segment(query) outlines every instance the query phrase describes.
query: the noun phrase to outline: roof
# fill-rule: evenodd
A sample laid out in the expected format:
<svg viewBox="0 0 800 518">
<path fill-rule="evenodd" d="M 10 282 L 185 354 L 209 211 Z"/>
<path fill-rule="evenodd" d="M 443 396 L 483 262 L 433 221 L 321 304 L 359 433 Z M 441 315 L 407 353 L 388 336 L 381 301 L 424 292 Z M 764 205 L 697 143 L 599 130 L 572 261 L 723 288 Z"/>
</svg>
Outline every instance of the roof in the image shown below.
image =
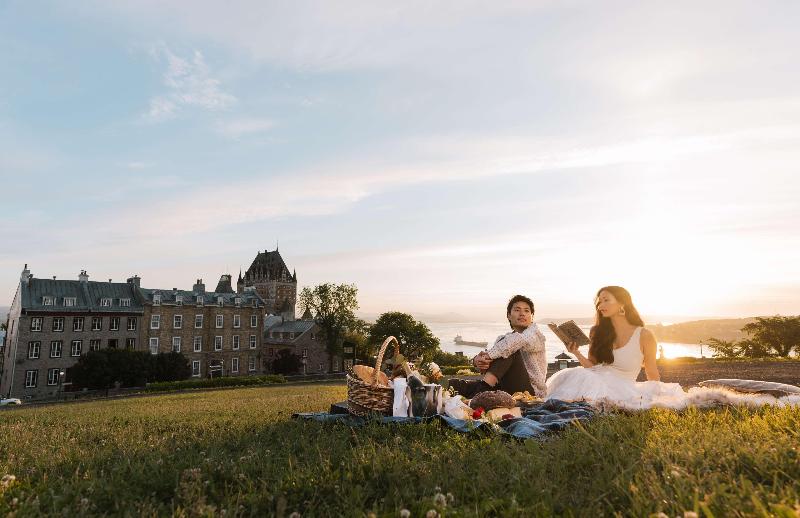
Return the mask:
<svg viewBox="0 0 800 518">
<path fill-rule="evenodd" d="M 562 352 L 555 357 L 555 359 L 564 359 L 571 360 L 572 358 L 572 357 Z"/>
<path fill-rule="evenodd" d="M 198 296 L 203 296 L 203 304 L 214 305 L 218 304 L 218 299 L 222 296 L 224 305 L 235 305 L 236 299 L 239 298 L 242 306 L 252 306 L 255 299 L 257 307 L 263 307 L 265 304 L 264 300 L 254 291 L 249 291 L 241 293 L 199 292 L 173 289 L 139 288 L 138 290 L 143 300 L 148 304 L 152 304 L 154 294 L 160 294 L 162 304 L 175 304 L 178 296 L 182 296 L 182 304 L 195 304 Z"/>
<path fill-rule="evenodd" d="M 89 311 L 108 312 L 141 312 L 143 307 L 141 303 L 137 298 L 134 285 L 127 283 L 121 283 L 90 281 L 45 279 L 39 279 L 31 277 L 28 282 L 21 284 L 21 299 L 22 309 L 39 311 L 68 312 L 85 312 Z M 64 298 L 75 298 L 74 306 L 65 306 Z M 44 297 L 53 297 L 53 304 L 44 306 Z M 101 299 L 111 299 L 111 306 L 101 306 Z M 127 299 L 131 302 L 129 306 L 120 306 L 120 299 Z"/>
<path fill-rule="evenodd" d="M 295 320 L 293 321 L 286 321 L 267 328 L 266 332 L 284 332 L 303 333 L 313 328 L 316 322 L 310 321 Z"/>
<path fill-rule="evenodd" d="M 269 251 L 259 252 L 249 268 L 246 271 L 244 277 L 245 282 L 249 282 L 265 280 L 278 280 L 284 278 L 296 281 L 296 275 L 290 272 L 279 252 L 277 250 Z"/>
</svg>

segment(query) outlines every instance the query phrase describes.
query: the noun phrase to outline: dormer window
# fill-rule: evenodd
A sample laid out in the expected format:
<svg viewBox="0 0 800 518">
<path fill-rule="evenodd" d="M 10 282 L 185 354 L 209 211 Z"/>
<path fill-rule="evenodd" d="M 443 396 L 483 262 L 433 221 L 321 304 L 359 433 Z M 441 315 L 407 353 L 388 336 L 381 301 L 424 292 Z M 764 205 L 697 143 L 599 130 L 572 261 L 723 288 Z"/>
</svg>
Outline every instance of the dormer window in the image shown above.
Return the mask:
<svg viewBox="0 0 800 518">
<path fill-rule="evenodd" d="M 53 297 L 49 296 L 44 296 L 43 299 L 43 305 L 46 306 L 52 306 L 53 304 Z"/>
<path fill-rule="evenodd" d="M 182 305 L 183 303 L 183 296 L 181 295 L 176 295 L 176 304 L 178 305 Z"/>
<path fill-rule="evenodd" d="M 218 306 L 222 307 L 224 305 L 224 301 L 223 297 L 218 297 L 217 300 Z"/>
<path fill-rule="evenodd" d="M 64 297 L 64 306 L 67 307 L 74 307 L 76 303 L 76 297 Z"/>
<path fill-rule="evenodd" d="M 257 299 L 254 298 L 252 301 L 252 305 L 253 307 L 257 307 Z"/>
<path fill-rule="evenodd" d="M 202 306 L 204 301 L 202 295 L 198 295 L 196 298 L 196 302 L 198 306 Z"/>
<path fill-rule="evenodd" d="M 110 298 L 102 298 L 101 300 L 101 304 L 99 304 L 103 307 L 111 307 L 112 305 L 112 299 Z"/>
<path fill-rule="evenodd" d="M 159 294 L 154 294 L 153 297 L 153 305 L 160 305 L 161 303 L 161 295 Z"/>
<path fill-rule="evenodd" d="M 120 301 L 120 306 L 123 307 L 129 307 L 131 302 L 129 298 L 121 298 Z"/>
<path fill-rule="evenodd" d="M 241 304 L 242 299 L 236 296 L 235 300 L 235 304 L 238 308 Z"/>
</svg>

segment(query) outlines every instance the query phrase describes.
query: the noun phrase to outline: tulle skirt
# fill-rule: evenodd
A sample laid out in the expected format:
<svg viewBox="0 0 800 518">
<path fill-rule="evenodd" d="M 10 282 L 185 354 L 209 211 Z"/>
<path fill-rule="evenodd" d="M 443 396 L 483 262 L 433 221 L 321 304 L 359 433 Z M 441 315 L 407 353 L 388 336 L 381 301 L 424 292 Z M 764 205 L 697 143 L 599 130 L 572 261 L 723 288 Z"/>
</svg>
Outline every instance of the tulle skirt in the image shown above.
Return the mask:
<svg viewBox="0 0 800 518">
<path fill-rule="evenodd" d="M 777 398 L 767 394 L 745 394 L 719 388 L 694 387 L 685 392 L 678 383 L 666 383 L 655 381 L 637 382 L 623 377 L 617 369 L 606 365 L 600 365 L 590 368 L 576 367 L 559 371 L 547 380 L 547 398 L 568 401 L 585 401 L 598 406 L 605 406 L 631 410 L 649 409 L 655 407 L 677 409 L 683 409 L 689 406 L 706 407 L 727 404 L 752 406 L 771 405 L 781 406 L 788 405 L 800 406 L 800 396 L 794 395 Z"/>
</svg>

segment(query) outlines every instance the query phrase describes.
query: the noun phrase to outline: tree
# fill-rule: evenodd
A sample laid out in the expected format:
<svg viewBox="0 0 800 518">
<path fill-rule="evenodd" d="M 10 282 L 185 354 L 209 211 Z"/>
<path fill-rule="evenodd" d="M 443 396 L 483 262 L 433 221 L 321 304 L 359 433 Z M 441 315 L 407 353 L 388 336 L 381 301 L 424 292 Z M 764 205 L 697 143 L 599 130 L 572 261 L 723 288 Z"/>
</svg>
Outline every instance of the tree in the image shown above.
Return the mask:
<svg viewBox="0 0 800 518">
<path fill-rule="evenodd" d="M 279 374 L 294 374 L 298 373 L 302 364 L 300 357 L 287 348 L 288 349 L 283 349 L 277 352 L 276 357 L 272 362 L 272 372 Z"/>
<path fill-rule="evenodd" d="M 112 387 L 118 381 L 122 387 L 144 386 L 147 382 L 187 380 L 191 373 L 188 360 L 182 354 L 173 352 L 154 355 L 144 351 L 134 351 L 122 349 L 104 349 L 97 351 L 91 351 L 81 357 L 75 365 L 70 370 L 70 375 L 73 385 L 77 388 L 104 389 Z"/>
<path fill-rule="evenodd" d="M 355 315 L 354 311 L 358 309 L 357 294 L 357 286 L 350 284 L 338 284 L 326 283 L 312 288 L 304 287 L 299 298 L 300 305 L 304 310 L 308 309 L 315 317 L 315 321 L 321 329 L 329 355 L 340 355 L 342 351 L 342 343 L 348 331 L 356 329 L 361 321 Z"/>
<path fill-rule="evenodd" d="M 177 381 L 189 379 L 192 371 L 189 361 L 183 354 L 175 352 L 157 354 L 154 358 L 153 372 L 152 373 L 153 380 L 162 381 Z"/>
<path fill-rule="evenodd" d="M 741 330 L 750 335 L 750 340 L 745 340 L 755 349 L 787 358 L 793 349 L 800 354 L 800 316 L 792 317 L 775 316 L 773 317 L 757 317 L 755 321 L 744 326 Z"/>
<path fill-rule="evenodd" d="M 439 349 L 440 343 L 439 339 L 435 337 L 424 323 L 416 321 L 411 315 L 400 312 L 388 312 L 381 315 L 370 328 L 369 343 L 375 345 L 380 345 L 389 335 L 397 338 L 401 352 L 405 357 L 413 359 L 423 357 L 428 360 L 433 360 L 434 355 Z M 393 351 L 388 351 L 386 358 L 391 357 Z"/>
<path fill-rule="evenodd" d="M 710 338 L 702 342 L 706 344 L 716 353 L 715 356 L 726 358 L 735 358 L 740 356 L 740 351 L 737 342 L 731 341 L 720 340 L 716 338 Z"/>
</svg>

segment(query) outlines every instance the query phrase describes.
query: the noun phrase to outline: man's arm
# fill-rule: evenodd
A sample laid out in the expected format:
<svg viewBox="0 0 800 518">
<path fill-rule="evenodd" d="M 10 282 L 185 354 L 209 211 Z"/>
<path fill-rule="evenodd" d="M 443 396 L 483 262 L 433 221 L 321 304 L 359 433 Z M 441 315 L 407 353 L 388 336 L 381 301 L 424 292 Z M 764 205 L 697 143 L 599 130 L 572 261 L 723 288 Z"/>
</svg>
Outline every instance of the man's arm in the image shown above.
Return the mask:
<svg viewBox="0 0 800 518">
<path fill-rule="evenodd" d="M 514 332 L 504 336 L 495 343 L 494 346 L 487 351 L 487 355 L 492 359 L 501 358 L 506 358 L 523 348 L 531 352 L 537 352 L 544 351 L 545 347 L 545 337 L 539 330 L 537 325 L 534 323 L 521 333 Z"/>
</svg>

